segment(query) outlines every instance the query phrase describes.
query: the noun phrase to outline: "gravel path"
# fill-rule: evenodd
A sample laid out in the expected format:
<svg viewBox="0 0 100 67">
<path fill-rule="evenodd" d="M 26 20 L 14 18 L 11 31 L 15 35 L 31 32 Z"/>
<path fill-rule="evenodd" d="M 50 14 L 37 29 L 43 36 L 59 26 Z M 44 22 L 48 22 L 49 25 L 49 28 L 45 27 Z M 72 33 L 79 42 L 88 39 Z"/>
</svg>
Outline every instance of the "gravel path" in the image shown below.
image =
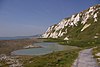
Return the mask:
<svg viewBox="0 0 100 67">
<path fill-rule="evenodd" d="M 75 61 L 72 67 L 95 67 L 100 67 L 100 66 L 98 66 L 98 65 L 96 61 L 93 57 L 92 53 L 92 49 L 86 49 L 84 50 L 83 50 L 80 52 L 78 57 Z"/>
</svg>

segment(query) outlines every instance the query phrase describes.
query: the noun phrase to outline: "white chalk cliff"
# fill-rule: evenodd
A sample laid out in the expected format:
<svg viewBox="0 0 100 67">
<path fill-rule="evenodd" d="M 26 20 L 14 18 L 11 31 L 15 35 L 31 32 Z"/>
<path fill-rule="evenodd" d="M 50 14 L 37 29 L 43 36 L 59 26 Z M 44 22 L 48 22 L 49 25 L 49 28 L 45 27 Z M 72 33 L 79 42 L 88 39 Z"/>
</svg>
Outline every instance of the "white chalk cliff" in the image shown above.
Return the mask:
<svg viewBox="0 0 100 67">
<path fill-rule="evenodd" d="M 91 26 L 94 24 L 92 23 L 100 23 L 100 4 L 93 6 L 88 9 L 76 14 L 71 16 L 72 17 L 62 19 L 59 23 L 49 27 L 46 32 L 41 36 L 44 38 L 63 38 L 64 40 L 68 40 L 72 38 L 70 37 L 73 37 L 75 33 L 75 37 L 77 33 L 77 38 L 79 33 L 80 34 L 82 32 L 83 32 Z M 96 31 L 96 33 L 100 33 L 100 29 L 99 31 Z M 75 31 L 76 30 L 78 31 Z"/>
</svg>

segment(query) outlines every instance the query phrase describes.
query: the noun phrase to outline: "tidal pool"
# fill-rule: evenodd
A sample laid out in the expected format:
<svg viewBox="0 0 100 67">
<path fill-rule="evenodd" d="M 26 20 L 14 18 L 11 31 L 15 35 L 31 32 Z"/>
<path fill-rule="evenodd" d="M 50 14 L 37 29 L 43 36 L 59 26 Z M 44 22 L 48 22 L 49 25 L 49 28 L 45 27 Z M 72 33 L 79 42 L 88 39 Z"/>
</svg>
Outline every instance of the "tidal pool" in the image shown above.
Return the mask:
<svg viewBox="0 0 100 67">
<path fill-rule="evenodd" d="M 10 54 L 15 55 L 43 55 L 57 51 L 62 51 L 70 48 L 70 46 L 59 45 L 58 43 L 44 42 L 40 43 L 36 43 L 33 45 L 41 46 L 43 48 L 35 48 L 23 49 L 14 51 Z"/>
</svg>

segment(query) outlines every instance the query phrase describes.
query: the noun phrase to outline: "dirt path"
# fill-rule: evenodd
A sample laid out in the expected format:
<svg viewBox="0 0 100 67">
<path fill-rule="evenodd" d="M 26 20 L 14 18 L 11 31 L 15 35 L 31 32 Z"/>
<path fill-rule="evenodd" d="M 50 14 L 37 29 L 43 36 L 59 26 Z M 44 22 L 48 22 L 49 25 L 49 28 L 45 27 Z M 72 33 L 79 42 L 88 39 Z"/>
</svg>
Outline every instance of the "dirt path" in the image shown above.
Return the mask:
<svg viewBox="0 0 100 67">
<path fill-rule="evenodd" d="M 83 50 L 80 52 L 78 57 L 75 61 L 72 67 L 95 67 L 100 67 L 100 66 L 98 66 L 98 65 L 96 61 L 93 57 L 92 53 L 92 49 L 86 49 L 84 50 Z"/>
</svg>

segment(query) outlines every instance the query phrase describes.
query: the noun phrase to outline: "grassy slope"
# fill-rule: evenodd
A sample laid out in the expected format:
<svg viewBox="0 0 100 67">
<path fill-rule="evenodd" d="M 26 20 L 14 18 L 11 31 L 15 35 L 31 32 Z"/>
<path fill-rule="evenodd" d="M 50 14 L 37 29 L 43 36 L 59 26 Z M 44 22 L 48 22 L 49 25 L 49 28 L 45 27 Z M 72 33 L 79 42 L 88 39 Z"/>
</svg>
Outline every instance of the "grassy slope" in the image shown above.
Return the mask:
<svg viewBox="0 0 100 67">
<path fill-rule="evenodd" d="M 94 39 L 94 36 L 96 35 L 96 33 L 99 33 L 98 37 L 100 38 L 100 11 L 98 10 L 96 12 L 98 11 L 98 16 L 97 19 L 98 21 L 97 22 L 94 22 L 94 19 L 93 16 L 91 17 L 87 20 L 86 24 L 92 24 L 87 28 L 84 31 L 81 31 L 82 28 L 85 26 L 83 24 L 81 24 L 81 18 L 80 21 L 79 21 L 77 26 L 69 27 L 68 26 L 66 27 L 66 26 L 62 29 L 62 32 L 65 32 L 66 29 L 67 27 L 67 33 L 65 34 L 62 37 L 59 38 L 64 39 L 67 35 L 70 40 L 76 40 L 77 39 L 77 40 L 91 40 L 91 39 Z M 88 10 L 84 11 L 85 12 Z M 99 7 L 99 6 L 96 6 Z M 82 17 L 81 17 L 82 18 Z"/>
<path fill-rule="evenodd" d="M 25 63 L 25 67 L 71 67 L 71 66 L 73 62 L 77 57 L 79 50 L 80 49 L 77 49 L 73 50 L 67 51 L 53 52 L 53 53 L 41 56 L 39 56 L 32 58 L 28 61 Z M 29 63 L 29 61 L 32 61 L 32 63 Z"/>
</svg>

